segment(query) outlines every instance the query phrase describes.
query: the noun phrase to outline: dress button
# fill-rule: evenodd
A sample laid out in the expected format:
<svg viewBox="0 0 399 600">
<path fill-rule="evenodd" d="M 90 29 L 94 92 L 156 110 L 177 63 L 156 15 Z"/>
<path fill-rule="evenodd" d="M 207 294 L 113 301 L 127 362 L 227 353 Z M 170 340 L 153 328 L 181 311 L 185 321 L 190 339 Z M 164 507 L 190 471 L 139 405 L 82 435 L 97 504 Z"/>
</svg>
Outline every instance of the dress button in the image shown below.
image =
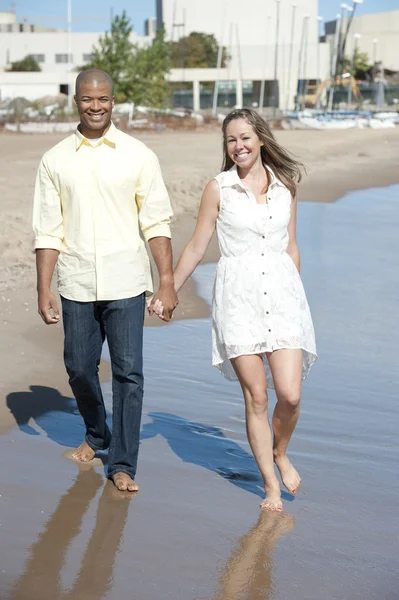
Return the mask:
<svg viewBox="0 0 399 600">
<path fill-rule="evenodd" d="M 267 295 L 267 292 L 264 292 L 264 295 Z"/>
<path fill-rule="evenodd" d="M 270 332 L 271 332 L 271 329 L 267 330 Z"/>
<path fill-rule="evenodd" d="M 269 311 L 266 311 L 267 316 L 269 313 Z"/>
<path fill-rule="evenodd" d="M 262 275 L 266 274 L 264 273 L 266 272 L 262 272 Z"/>
<path fill-rule="evenodd" d="M 271 219 L 272 219 L 272 216 L 268 217 Z"/>
<path fill-rule="evenodd" d="M 265 237 L 266 236 L 262 235 L 262 239 L 265 239 Z"/>
<path fill-rule="evenodd" d="M 264 253 L 262 253 L 261 256 L 264 256 Z"/>
</svg>

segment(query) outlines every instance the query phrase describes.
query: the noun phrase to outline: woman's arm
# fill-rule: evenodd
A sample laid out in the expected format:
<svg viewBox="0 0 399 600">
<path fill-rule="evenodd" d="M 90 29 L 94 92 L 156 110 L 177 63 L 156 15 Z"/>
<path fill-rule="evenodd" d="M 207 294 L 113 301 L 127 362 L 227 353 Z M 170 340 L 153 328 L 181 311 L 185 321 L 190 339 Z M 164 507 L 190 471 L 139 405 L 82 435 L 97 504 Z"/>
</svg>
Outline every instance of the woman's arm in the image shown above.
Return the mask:
<svg viewBox="0 0 399 600">
<path fill-rule="evenodd" d="M 289 240 L 287 248 L 287 253 L 292 259 L 299 273 L 300 271 L 300 255 L 298 246 L 296 238 L 296 231 L 297 209 L 297 201 L 296 197 L 292 197 L 291 204 L 291 215 L 290 220 L 288 226 L 288 230 Z"/>
<path fill-rule="evenodd" d="M 219 186 L 216 180 L 212 180 L 207 185 L 203 193 L 199 210 L 196 227 L 193 236 L 183 251 L 174 271 L 175 289 L 177 293 L 204 257 L 207 248 L 214 232 L 219 211 L 219 201 L 220 193 Z"/>
</svg>

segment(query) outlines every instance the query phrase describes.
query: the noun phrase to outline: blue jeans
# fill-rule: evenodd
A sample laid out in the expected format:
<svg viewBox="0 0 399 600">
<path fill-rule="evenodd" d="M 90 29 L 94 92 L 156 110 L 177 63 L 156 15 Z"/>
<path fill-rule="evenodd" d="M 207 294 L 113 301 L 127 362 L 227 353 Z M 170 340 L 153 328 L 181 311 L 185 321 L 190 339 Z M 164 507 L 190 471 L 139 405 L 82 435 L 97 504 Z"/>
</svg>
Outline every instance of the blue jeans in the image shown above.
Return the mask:
<svg viewBox="0 0 399 600">
<path fill-rule="evenodd" d="M 93 450 L 103 450 L 109 447 L 108 478 L 119 472 L 124 472 L 134 478 L 136 473 L 143 397 L 143 360 L 142 355 L 145 294 L 132 298 L 110 301 L 79 302 L 61 298 L 62 304 L 65 339 L 64 344 L 64 360 L 70 384 L 86 427 L 86 442 Z M 106 422 L 106 413 L 98 373 L 104 339 L 107 338 L 111 358 L 113 402 L 112 437 Z"/>
</svg>

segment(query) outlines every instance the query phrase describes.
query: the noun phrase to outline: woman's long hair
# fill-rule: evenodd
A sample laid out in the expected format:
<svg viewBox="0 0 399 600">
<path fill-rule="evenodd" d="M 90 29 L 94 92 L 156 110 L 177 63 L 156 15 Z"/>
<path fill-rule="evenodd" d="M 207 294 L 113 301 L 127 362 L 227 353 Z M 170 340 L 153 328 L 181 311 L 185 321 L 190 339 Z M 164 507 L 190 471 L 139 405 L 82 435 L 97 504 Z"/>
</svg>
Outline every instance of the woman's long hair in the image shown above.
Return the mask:
<svg viewBox="0 0 399 600">
<path fill-rule="evenodd" d="M 224 155 L 222 167 L 222 171 L 227 171 L 235 164 L 230 157 L 227 150 L 226 130 L 228 125 L 232 120 L 239 119 L 244 119 L 247 123 L 251 125 L 254 131 L 263 144 L 261 148 L 261 159 L 264 166 L 268 166 L 279 180 L 288 188 L 294 198 L 296 194 L 297 184 L 301 181 L 302 175 L 302 170 L 305 170 L 305 166 L 300 162 L 296 160 L 285 150 L 278 144 L 273 135 L 268 124 L 255 110 L 247 108 L 243 108 L 234 110 L 227 115 L 223 123 L 222 129 L 223 135 L 223 149 Z"/>
</svg>

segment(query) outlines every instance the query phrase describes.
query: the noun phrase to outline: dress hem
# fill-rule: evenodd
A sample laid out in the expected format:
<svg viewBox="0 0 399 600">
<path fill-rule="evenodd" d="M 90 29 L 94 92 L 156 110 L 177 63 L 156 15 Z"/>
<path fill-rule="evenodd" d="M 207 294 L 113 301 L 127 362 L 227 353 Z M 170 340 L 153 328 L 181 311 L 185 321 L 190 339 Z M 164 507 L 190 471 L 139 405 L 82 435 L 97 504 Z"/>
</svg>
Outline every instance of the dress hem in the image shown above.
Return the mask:
<svg viewBox="0 0 399 600">
<path fill-rule="evenodd" d="M 305 368 L 302 367 L 302 375 L 301 380 L 303 381 L 307 379 L 311 368 L 318 358 L 316 353 L 307 349 L 302 346 L 284 346 L 271 350 L 264 350 L 260 352 L 255 351 L 235 354 L 230 356 L 223 360 L 216 362 L 212 362 L 212 366 L 218 369 L 221 374 L 229 381 L 238 381 L 238 377 L 236 375 L 232 365 L 231 364 L 231 360 L 240 356 L 252 356 L 261 354 L 266 373 L 270 375 L 267 379 L 267 388 L 274 389 L 274 384 L 269 365 L 266 357 L 266 353 L 272 353 L 282 349 L 301 350 L 309 355 L 309 359 Z M 229 368 L 225 369 L 222 367 L 228 363 Z"/>
</svg>

